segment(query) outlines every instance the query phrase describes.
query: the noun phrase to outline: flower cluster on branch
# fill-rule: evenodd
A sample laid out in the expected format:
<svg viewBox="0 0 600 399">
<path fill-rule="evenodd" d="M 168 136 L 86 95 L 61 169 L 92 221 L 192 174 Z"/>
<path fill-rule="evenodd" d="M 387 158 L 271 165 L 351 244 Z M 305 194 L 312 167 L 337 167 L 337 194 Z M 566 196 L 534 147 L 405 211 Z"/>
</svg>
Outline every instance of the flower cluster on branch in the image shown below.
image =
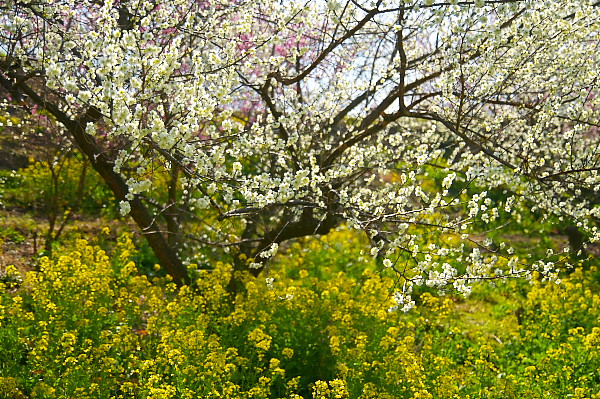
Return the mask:
<svg viewBox="0 0 600 399">
<path fill-rule="evenodd" d="M 343 224 L 366 231 L 373 247 L 372 254 L 401 276 L 407 288 L 397 295 L 399 309 L 411 305 L 410 286 L 417 284 L 469 292 L 469 285 L 476 280 L 506 276 L 524 276 L 532 270 L 555 274 L 556 256 L 526 263 L 511 254 L 511 248 L 476 239 L 477 235 L 505 220 L 517 220 L 524 205 L 546 217 L 570 220 L 592 240 L 600 238 L 597 223 L 600 213 L 600 154 L 598 81 L 600 9 L 595 1 L 476 0 L 443 2 L 424 0 L 290 2 L 233 0 L 229 1 L 65 0 L 57 1 L 9 1 L 0 7 L 0 84 L 12 97 L 5 107 L 42 106 L 68 132 L 115 192 L 124 215 L 130 213 L 158 252 L 171 250 L 160 262 L 198 252 L 198 247 L 211 246 L 234 253 L 236 267 L 259 273 L 284 241 L 308 235 L 323 234 Z M 188 281 L 184 265 L 179 262 L 165 266 L 178 283 Z M 430 248 L 419 247 L 423 234 L 432 236 Z M 439 244 L 452 235 L 463 244 Z"/>
</svg>

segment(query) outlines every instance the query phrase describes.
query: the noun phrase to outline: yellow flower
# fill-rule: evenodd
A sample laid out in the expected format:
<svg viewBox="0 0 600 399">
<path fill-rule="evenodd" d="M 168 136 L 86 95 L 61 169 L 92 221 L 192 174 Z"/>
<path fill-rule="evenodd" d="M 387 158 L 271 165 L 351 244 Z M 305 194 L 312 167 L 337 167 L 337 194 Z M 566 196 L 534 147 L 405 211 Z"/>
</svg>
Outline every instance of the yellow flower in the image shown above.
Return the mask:
<svg viewBox="0 0 600 399">
<path fill-rule="evenodd" d="M 255 329 L 248 335 L 248 339 L 259 349 L 266 351 L 270 349 L 272 338 L 268 335 L 263 332 L 264 325 Z"/>
<path fill-rule="evenodd" d="M 600 327 L 593 327 L 592 332 L 586 336 L 583 340 L 586 350 L 591 351 L 597 351 L 599 346 L 600 346 Z"/>
<path fill-rule="evenodd" d="M 283 356 L 289 359 L 292 358 L 293 354 L 294 354 L 294 350 L 290 348 L 284 348 L 282 351 Z"/>
</svg>

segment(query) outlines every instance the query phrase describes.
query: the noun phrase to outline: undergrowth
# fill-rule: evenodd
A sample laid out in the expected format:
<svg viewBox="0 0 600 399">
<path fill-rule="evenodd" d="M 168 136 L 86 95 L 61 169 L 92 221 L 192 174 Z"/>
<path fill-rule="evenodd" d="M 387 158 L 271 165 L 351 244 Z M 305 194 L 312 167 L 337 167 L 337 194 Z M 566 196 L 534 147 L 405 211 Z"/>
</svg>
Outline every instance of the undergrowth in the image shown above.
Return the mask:
<svg viewBox="0 0 600 399">
<path fill-rule="evenodd" d="M 123 235 L 109 253 L 88 240 L 69 241 L 49 258 L 39 260 L 39 270 L 20 275 L 12 266 L 4 270 L 0 291 L 0 395 L 9 398 L 442 398 L 600 398 L 600 299 L 595 265 L 563 277 L 562 283 L 507 281 L 492 288 L 483 285 L 476 287 L 470 299 L 421 293 L 416 308 L 407 313 L 388 311 L 394 305 L 390 295 L 398 281 L 381 272 L 370 257 L 361 257 L 356 235 L 344 230 L 294 246 L 276 260 L 259 280 L 245 275 L 245 292 L 232 296 L 226 289 L 232 266 L 217 262 L 211 270 L 196 270 L 198 286 L 178 289 L 165 277 L 147 277 L 132 260 L 140 259 L 130 235 Z"/>
</svg>

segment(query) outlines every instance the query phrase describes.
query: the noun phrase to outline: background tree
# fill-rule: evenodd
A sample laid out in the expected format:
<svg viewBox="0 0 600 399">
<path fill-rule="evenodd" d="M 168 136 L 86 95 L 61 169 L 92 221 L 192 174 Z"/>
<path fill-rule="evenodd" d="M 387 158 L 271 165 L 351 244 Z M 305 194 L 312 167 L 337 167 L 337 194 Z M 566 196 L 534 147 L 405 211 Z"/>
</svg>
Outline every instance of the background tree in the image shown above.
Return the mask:
<svg viewBox="0 0 600 399">
<path fill-rule="evenodd" d="M 284 241 L 308 235 L 324 234 L 343 223 L 366 232 L 372 241 L 372 254 L 403 277 L 405 292 L 395 295 L 400 308 L 410 307 L 409 292 L 413 284 L 455 288 L 466 293 L 471 280 L 526 274 L 529 270 L 555 271 L 551 258 L 525 265 L 507 249 L 474 240 L 475 234 L 514 217 L 515 204 L 525 201 L 545 217 L 569 218 L 597 241 L 599 147 L 597 81 L 599 16 L 598 4 L 590 1 L 411 1 L 243 2 L 201 2 L 182 0 L 161 4 L 148 1 L 7 2 L 4 8 L 0 83 L 8 90 L 47 110 L 67 131 L 117 196 L 123 214 L 131 213 L 163 265 L 178 283 L 190 281 L 181 259 L 210 246 L 233 254 L 236 268 L 259 274 Z M 415 238 L 430 235 L 430 246 L 420 248 Z M 439 191 L 426 185 L 432 179 L 440 181 Z M 446 244 L 452 236 L 469 245 Z M 490 195 L 496 188 L 506 193 L 500 196 Z M 481 248 L 494 254 L 482 256 Z M 503 257 L 509 266 L 500 268 Z"/>
</svg>

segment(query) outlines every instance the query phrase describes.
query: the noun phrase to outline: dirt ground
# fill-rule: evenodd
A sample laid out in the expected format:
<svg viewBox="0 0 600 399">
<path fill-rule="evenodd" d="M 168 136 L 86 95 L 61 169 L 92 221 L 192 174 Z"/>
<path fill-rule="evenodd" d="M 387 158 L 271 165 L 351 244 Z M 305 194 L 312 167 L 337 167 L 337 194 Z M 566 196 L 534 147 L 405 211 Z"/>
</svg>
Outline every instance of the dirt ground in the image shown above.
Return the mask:
<svg viewBox="0 0 600 399">
<path fill-rule="evenodd" d="M 48 222 L 43 217 L 33 215 L 29 213 L 15 210 L 0 210 L 0 273 L 4 272 L 5 268 L 10 265 L 14 265 L 20 272 L 26 272 L 35 269 L 37 259 L 44 249 L 44 237 L 48 229 Z M 84 238 L 90 238 L 98 236 L 103 228 L 107 226 L 112 230 L 111 238 L 116 239 L 117 232 L 134 227 L 117 222 L 119 221 L 110 222 L 104 219 L 75 217 L 69 222 L 65 228 L 62 236 L 80 236 Z"/>
</svg>

